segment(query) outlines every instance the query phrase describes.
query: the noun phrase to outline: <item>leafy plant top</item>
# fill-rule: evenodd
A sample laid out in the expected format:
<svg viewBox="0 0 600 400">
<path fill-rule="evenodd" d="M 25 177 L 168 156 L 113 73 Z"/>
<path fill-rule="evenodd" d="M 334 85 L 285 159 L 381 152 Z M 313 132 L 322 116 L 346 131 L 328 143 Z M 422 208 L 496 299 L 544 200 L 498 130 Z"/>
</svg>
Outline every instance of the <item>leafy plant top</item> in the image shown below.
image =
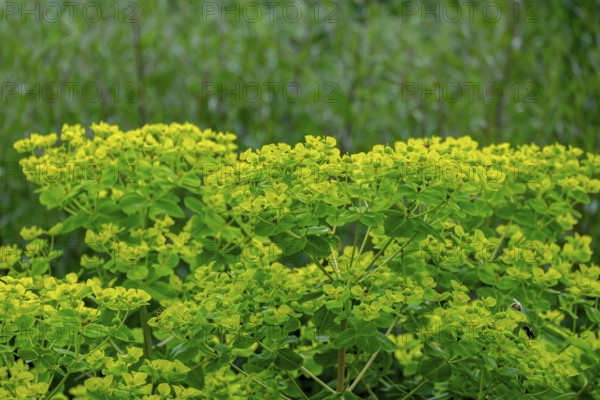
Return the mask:
<svg viewBox="0 0 600 400">
<path fill-rule="evenodd" d="M 26 227 L 20 232 L 25 243 L 2 246 L 0 255 L 3 334 L 0 391 L 5 397 L 99 399 L 128 398 L 286 399 L 423 398 L 533 399 L 600 398 L 599 267 L 591 262 L 590 237 L 575 231 L 584 207 L 600 189 L 600 156 L 558 144 L 541 148 L 531 145 L 514 148 L 505 143 L 482 148 L 469 137 L 417 139 L 377 146 L 367 153 L 341 154 L 334 138 L 306 136 L 305 142 L 293 146 L 281 143 L 238 152 L 233 134 L 201 130 L 191 124 L 151 125 L 130 132 L 102 123 L 91 127 L 65 126 L 60 134 L 34 135 L 15 144 L 25 177 L 36 186 L 41 204 L 65 217 L 53 227 Z M 66 263 L 59 242 L 76 237 L 81 245 L 77 258 Z M 69 335 L 53 333 L 69 325 Z"/>
</svg>

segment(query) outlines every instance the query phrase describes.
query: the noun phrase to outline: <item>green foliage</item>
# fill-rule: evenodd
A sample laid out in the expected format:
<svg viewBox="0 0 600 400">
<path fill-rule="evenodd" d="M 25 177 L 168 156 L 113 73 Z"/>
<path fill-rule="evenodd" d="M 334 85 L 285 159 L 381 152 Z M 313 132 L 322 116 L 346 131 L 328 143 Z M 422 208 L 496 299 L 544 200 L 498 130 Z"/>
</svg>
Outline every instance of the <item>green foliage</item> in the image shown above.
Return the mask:
<svg viewBox="0 0 600 400">
<path fill-rule="evenodd" d="M 308 136 L 296 146 L 280 143 L 236 153 L 235 135 L 197 129 L 193 124 L 152 125 L 126 132 L 104 123 L 91 126 L 92 136 L 80 126 L 64 126 L 60 135 L 36 136 L 15 143 L 15 148 L 26 155 L 20 162 L 27 179 L 36 185 L 42 205 L 69 215 L 51 228 L 27 227 L 20 232 L 27 246 L 3 246 L 0 266 L 7 274 L 0 285 L 5 325 L 15 322 L 46 335 L 34 342 L 4 328 L 1 388 L 6 396 L 36 397 L 67 392 L 76 399 L 133 398 L 202 398 L 225 399 L 270 398 L 365 398 L 372 392 L 383 398 L 452 396 L 478 398 L 599 398 L 600 350 L 598 305 L 600 267 L 592 262 L 591 237 L 572 232 L 581 215 L 577 208 L 600 190 L 600 157 L 573 147 L 499 144 L 481 148 L 470 137 L 413 139 L 390 146 L 376 145 L 367 153 L 341 154 L 334 138 Z M 85 254 L 78 261 L 62 267 L 69 273 L 64 280 L 56 279 L 59 253 L 54 244 L 67 234 L 85 240 Z M 75 326 L 73 339 L 43 331 L 46 326 L 56 330 L 67 323 Z"/>
</svg>

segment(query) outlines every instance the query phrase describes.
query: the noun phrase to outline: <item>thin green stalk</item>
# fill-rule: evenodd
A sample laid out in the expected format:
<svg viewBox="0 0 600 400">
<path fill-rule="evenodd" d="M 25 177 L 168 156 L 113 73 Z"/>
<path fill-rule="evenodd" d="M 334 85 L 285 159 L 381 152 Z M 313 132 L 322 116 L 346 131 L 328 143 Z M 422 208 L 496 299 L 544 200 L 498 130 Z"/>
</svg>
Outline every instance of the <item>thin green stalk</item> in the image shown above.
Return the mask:
<svg viewBox="0 0 600 400">
<path fill-rule="evenodd" d="M 367 391 L 375 400 L 379 400 L 379 399 L 375 393 L 372 390 L 366 382 L 365 381 L 365 386 L 367 390 Z"/>
<path fill-rule="evenodd" d="M 595 373 L 593 377 L 586 384 L 586 385 L 581 388 L 576 394 L 575 399 L 578 399 L 582 397 L 582 395 L 586 394 L 593 386 L 589 386 L 591 385 L 595 385 L 595 383 L 597 378 L 600 374 L 600 369 L 599 371 Z"/>
<path fill-rule="evenodd" d="M 337 383 L 336 387 L 337 393 L 342 393 L 344 390 L 345 366 L 346 354 L 346 348 L 344 347 L 338 350 L 338 356 L 337 379 Z M 347 326 L 347 321 L 345 318 L 341 323 L 340 329 L 340 333 L 346 330 Z"/>
<path fill-rule="evenodd" d="M 347 390 L 348 392 L 352 392 L 360 382 L 366 374 L 368 370 L 379 354 L 380 350 L 377 350 L 369 359 L 357 377 Z M 386 332 L 386 336 L 390 334 L 398 322 L 399 318 L 397 315 Z"/>
<path fill-rule="evenodd" d="M 147 322 L 147 306 L 145 305 L 140 308 L 140 323 L 142 328 L 144 341 L 144 355 L 147 360 L 151 360 L 152 350 L 152 338 L 151 334 L 150 327 Z"/>
<path fill-rule="evenodd" d="M 354 375 L 354 371 L 355 372 L 360 358 L 359 356 L 360 352 L 358 350 L 357 353 L 355 355 L 354 360 L 348 374 L 348 380 Z"/>
<path fill-rule="evenodd" d="M 382 263 L 378 266 L 378 268 L 386 265 L 390 261 L 403 251 L 406 247 L 416 236 L 417 232 L 415 232 L 409 239 L 408 241 L 401 246 L 399 250 L 398 250 L 390 256 Z M 359 284 L 361 282 L 370 276 L 377 268 L 373 269 L 374 270 L 369 270 L 371 266 L 374 263 L 370 263 L 372 264 L 367 268 L 366 272 L 367 271 L 365 275 L 358 280 Z"/>
<path fill-rule="evenodd" d="M 330 264 L 331 264 L 333 269 L 336 274 L 337 278 L 341 280 L 342 279 L 338 264 L 337 259 L 337 257 L 335 253 L 335 251 L 332 247 L 331 259 L 332 259 Z"/>
<path fill-rule="evenodd" d="M 366 271 L 369 271 L 376 262 L 391 243 L 394 239 L 395 238 L 389 238 L 385 245 L 383 246 L 375 256 L 368 266 L 367 265 Z"/>
<path fill-rule="evenodd" d="M 103 340 L 97 345 L 87 352 L 87 354 L 91 354 L 95 352 L 97 350 L 101 348 L 110 340 L 111 336 L 109 336 Z M 128 317 L 128 312 L 126 312 L 124 317 L 117 326 L 115 331 L 118 331 L 123 325 Z M 78 347 L 76 348 L 77 358 L 79 358 L 79 349 Z M 118 319 L 120 315 L 120 311 L 119 309 L 117 316 Z"/>
<path fill-rule="evenodd" d="M 334 278 L 332 277 L 318 260 L 311 256 L 311 258 L 317 267 L 328 277 L 330 281 L 334 281 Z"/>
<path fill-rule="evenodd" d="M 70 372 L 66 372 L 62 379 L 61 380 L 50 393 L 47 394 L 45 398 L 47 399 L 51 399 L 56 393 L 61 386 L 65 383 L 66 379 L 70 376 Z"/>
<path fill-rule="evenodd" d="M 421 216 L 426 215 L 442 206 L 446 205 L 445 201 L 431 208 L 429 208 L 425 211 L 419 214 L 413 215 L 412 214 L 412 218 L 420 217 Z"/>
<path fill-rule="evenodd" d="M 316 376 L 309 371 L 306 367 L 302 366 L 299 368 L 306 374 L 312 378 L 316 382 L 325 389 L 332 393 L 336 393 L 336 391 L 334 390 Z"/>
<path fill-rule="evenodd" d="M 304 399 L 309 400 L 308 396 L 306 395 L 296 381 L 287 370 L 286 373 L 286 374 L 288 377 L 292 382 L 298 391 Z"/>
<path fill-rule="evenodd" d="M 249 376 L 246 372 L 241 369 L 231 362 L 230 361 L 230 366 L 232 367 L 240 373 L 244 375 Z M 252 380 L 259 385 L 266 389 L 270 389 L 269 386 L 268 386 L 257 379 L 253 377 L 251 377 Z M 285 400 L 293 400 L 288 397 L 284 395 L 280 394 L 280 397 Z"/>
<path fill-rule="evenodd" d="M 481 374 L 480 379 L 479 386 L 479 390 L 477 399 L 480 400 L 483 398 L 483 385 L 485 369 L 484 371 L 483 367 L 480 371 Z"/>
<path fill-rule="evenodd" d="M 325 383 L 316 376 L 310 372 L 307 368 L 301 365 L 300 368 L 302 372 L 303 372 L 312 378 L 316 382 L 324 388 L 332 393 L 337 393 Z M 270 352 L 274 352 L 275 351 L 261 341 L 257 342 L 265 349 Z"/>
<path fill-rule="evenodd" d="M 418 391 L 426 382 L 424 379 L 421 383 L 414 388 L 405 396 L 400 400 L 407 400 L 412 397 L 412 395 Z"/>
<path fill-rule="evenodd" d="M 360 226 L 360 222 L 357 222 L 356 228 L 355 231 L 354 241 L 352 250 L 351 257 L 349 264 L 349 268 L 351 268 L 353 264 L 355 255 L 356 254 L 356 250 L 358 243 L 359 230 Z"/>
<path fill-rule="evenodd" d="M 367 230 L 365 234 L 357 257 L 360 258 L 360 257 L 363 252 L 365 246 L 368 239 L 371 227 L 367 227 Z"/>
<path fill-rule="evenodd" d="M 490 262 L 494 261 L 501 246 L 502 246 L 502 242 L 504 241 L 508 232 L 509 228 L 511 225 L 512 221 L 506 225 L 503 233 L 501 237 L 498 245 L 495 249 L 491 257 L 490 258 Z"/>
</svg>

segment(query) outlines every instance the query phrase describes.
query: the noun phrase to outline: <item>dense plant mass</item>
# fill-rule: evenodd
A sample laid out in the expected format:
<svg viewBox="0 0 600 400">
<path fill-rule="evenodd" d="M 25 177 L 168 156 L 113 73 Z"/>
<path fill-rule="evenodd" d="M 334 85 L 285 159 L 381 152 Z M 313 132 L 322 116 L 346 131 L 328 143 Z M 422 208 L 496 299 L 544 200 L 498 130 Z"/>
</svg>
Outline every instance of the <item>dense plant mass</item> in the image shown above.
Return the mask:
<svg viewBox="0 0 600 400">
<path fill-rule="evenodd" d="M 238 153 L 234 135 L 201 130 L 190 124 L 152 125 L 126 132 L 104 123 L 90 127 L 64 126 L 60 135 L 33 135 L 16 143 L 25 177 L 37 185 L 42 205 L 69 215 L 54 227 L 25 227 L 20 233 L 27 244 L 2 246 L 0 291 L 2 323 L 1 397 L 100 399 L 127 398 L 285 399 L 422 398 L 535 399 L 600 398 L 599 267 L 591 262 L 590 238 L 572 232 L 581 215 L 575 208 L 600 190 L 600 156 L 558 144 L 544 147 L 501 144 L 480 148 L 470 137 L 421 139 L 376 146 L 367 153 L 341 154 L 333 138 L 307 136 L 304 144 L 274 144 Z M 66 264 L 57 243 L 68 237 L 85 241 L 84 253 Z"/>
</svg>

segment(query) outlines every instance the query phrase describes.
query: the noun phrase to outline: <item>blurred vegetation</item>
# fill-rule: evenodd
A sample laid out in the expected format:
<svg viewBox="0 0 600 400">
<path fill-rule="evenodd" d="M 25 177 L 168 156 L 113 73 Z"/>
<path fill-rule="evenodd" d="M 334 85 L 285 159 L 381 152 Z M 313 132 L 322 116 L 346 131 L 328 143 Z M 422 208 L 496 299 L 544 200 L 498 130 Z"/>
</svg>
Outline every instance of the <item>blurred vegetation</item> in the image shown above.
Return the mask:
<svg viewBox="0 0 600 400">
<path fill-rule="evenodd" d="M 567 0 L 478 2 L 474 7 L 463 1 L 378 1 L 356 0 L 332 1 L 280 1 L 276 7 L 253 1 L 145 1 L 93 2 L 82 0 L 70 8 L 64 2 L 0 1 L 0 73 L 2 84 L 1 153 L 0 241 L 14 242 L 21 225 L 46 225 L 58 218 L 33 207 L 35 194 L 15 170 L 16 155 L 11 143 L 32 132 L 58 132 L 63 123 L 81 123 L 85 126 L 101 120 L 129 129 L 146 123 L 184 121 L 238 134 L 242 148 L 280 141 L 294 143 L 307 134 L 334 135 L 346 150 L 363 150 L 375 144 L 413 137 L 470 135 L 482 145 L 498 142 L 547 144 L 558 142 L 597 152 L 600 148 L 600 112 L 600 2 Z M 576 229 L 600 237 L 598 202 L 596 198 L 583 212 L 590 215 Z M 596 242 L 595 259 L 600 260 L 600 251 Z"/>
</svg>

